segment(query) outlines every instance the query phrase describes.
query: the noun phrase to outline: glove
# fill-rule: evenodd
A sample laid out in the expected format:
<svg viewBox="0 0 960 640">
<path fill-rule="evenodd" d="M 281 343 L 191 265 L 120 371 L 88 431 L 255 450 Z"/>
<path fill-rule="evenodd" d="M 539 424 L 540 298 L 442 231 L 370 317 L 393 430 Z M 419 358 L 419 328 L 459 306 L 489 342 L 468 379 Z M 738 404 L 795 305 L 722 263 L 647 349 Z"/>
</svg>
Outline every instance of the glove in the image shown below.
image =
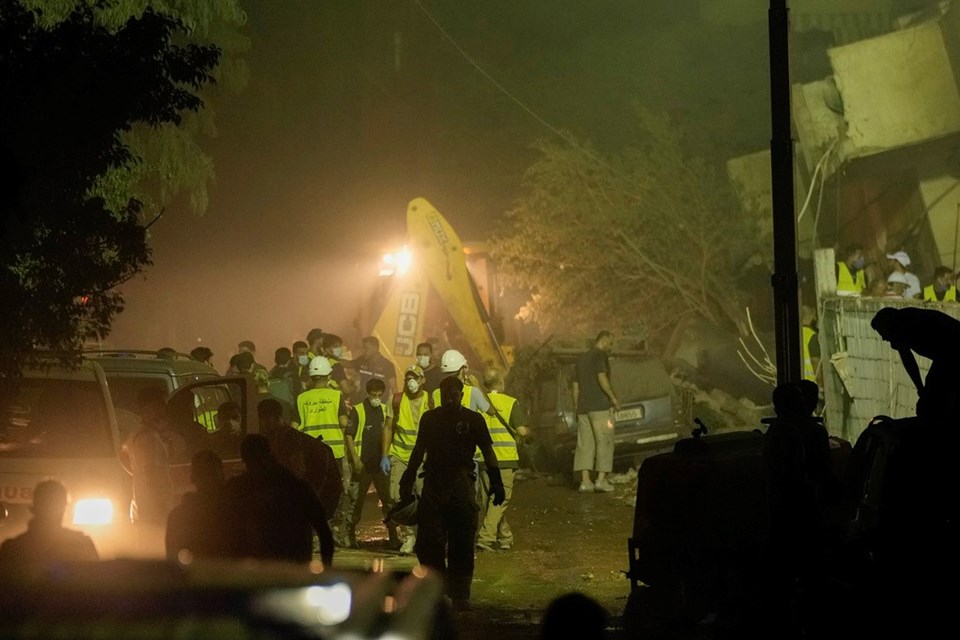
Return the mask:
<svg viewBox="0 0 960 640">
<path fill-rule="evenodd" d="M 505 501 L 506 497 L 500 469 L 496 467 L 488 467 L 487 472 L 490 483 L 490 493 L 493 498 L 492 502 L 494 506 L 501 506 Z"/>
<path fill-rule="evenodd" d="M 381 472 L 385 475 L 389 474 L 391 470 L 391 464 L 390 460 L 388 456 L 382 456 L 380 463 L 380 468 Z"/>
</svg>

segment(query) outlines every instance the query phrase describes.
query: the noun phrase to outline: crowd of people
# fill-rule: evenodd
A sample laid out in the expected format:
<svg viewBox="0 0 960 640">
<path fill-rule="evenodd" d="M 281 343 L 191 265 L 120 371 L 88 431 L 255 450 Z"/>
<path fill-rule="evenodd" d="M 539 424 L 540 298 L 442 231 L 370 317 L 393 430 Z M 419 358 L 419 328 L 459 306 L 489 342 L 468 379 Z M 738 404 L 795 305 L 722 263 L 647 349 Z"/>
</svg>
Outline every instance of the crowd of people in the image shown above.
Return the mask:
<svg viewBox="0 0 960 640">
<path fill-rule="evenodd" d="M 837 293 L 842 296 L 856 296 L 931 301 L 957 301 L 957 278 L 959 274 L 949 267 L 940 266 L 935 269 L 927 285 L 922 285 L 919 277 L 910 270 L 912 262 L 908 252 L 901 250 L 886 254 L 884 259 L 867 264 L 864 247 L 856 242 L 841 249 L 837 263 Z M 872 277 L 868 278 L 868 268 Z"/>
<path fill-rule="evenodd" d="M 363 337 L 359 358 L 350 358 L 339 336 L 314 329 L 290 347 L 276 348 L 271 369 L 257 362 L 255 344 L 242 340 L 223 374 L 246 377 L 258 392 L 259 434 L 242 437 L 240 407 L 232 400 L 202 414 L 181 432 L 206 431 L 208 446 L 193 445 L 192 476 L 196 490 L 174 508 L 168 479 L 148 473 L 165 429 L 184 420 L 156 415 L 151 409 L 141 410 L 142 429 L 128 438 L 123 459 L 133 478 L 135 499 L 142 515 L 165 515 L 167 554 L 173 559 L 185 554 L 284 559 L 301 562 L 310 558 L 306 539 L 316 537 L 324 563 L 332 561 L 334 547 L 358 548 L 357 531 L 367 493 L 372 485 L 378 495 L 389 547 L 403 555 L 416 554 L 420 563 L 446 575 L 449 593 L 456 606 L 467 606 L 475 551 L 510 550 L 514 536 L 505 517 L 519 460 L 517 439 L 527 434 L 526 414 L 517 399 L 504 393 L 504 372 L 493 367 L 482 371 L 481 382 L 470 371 L 466 357 L 457 350 L 446 350 L 438 360 L 429 341 L 416 346 L 416 363 L 406 368 L 398 385 L 393 363 L 381 354 L 377 337 Z M 244 521 L 227 522 L 231 535 L 210 537 L 211 519 L 238 508 L 239 496 L 245 496 Z M 221 461 L 238 444 L 247 472 L 224 481 Z M 415 520 L 401 523 L 388 516 L 395 507 L 406 508 L 412 500 L 419 503 Z M 211 365 L 212 351 L 199 346 L 188 357 Z M 149 485 L 162 486 L 164 499 L 150 500 Z M 302 497 L 292 480 L 311 490 L 312 501 Z M 302 516 L 296 523 L 280 515 L 292 508 Z M 158 358 L 181 358 L 174 349 L 163 349 Z M 301 496 L 297 505 L 287 504 L 293 495 Z"/>
</svg>

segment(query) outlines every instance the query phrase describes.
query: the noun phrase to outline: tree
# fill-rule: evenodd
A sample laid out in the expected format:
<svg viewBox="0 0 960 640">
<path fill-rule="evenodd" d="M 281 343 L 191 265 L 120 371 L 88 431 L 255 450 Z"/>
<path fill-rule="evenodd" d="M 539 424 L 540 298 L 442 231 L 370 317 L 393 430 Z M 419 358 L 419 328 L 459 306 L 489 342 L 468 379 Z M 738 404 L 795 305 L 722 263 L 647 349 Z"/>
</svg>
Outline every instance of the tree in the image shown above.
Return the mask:
<svg viewBox="0 0 960 640">
<path fill-rule="evenodd" d="M 730 182 L 704 160 L 686 155 L 682 148 L 679 130 L 664 117 L 641 111 L 640 122 L 644 140 L 615 155 L 604 156 L 588 142 L 541 142 L 535 145 L 541 156 L 526 172 L 521 196 L 507 216 L 507 228 L 494 239 L 494 256 L 510 283 L 531 291 L 531 299 L 522 312 L 548 330 L 594 332 L 600 326 L 643 332 L 654 342 L 683 317 L 693 315 L 744 332 L 743 293 L 738 287 L 738 278 L 752 258 L 761 253 L 763 225 L 739 207 Z"/>
<path fill-rule="evenodd" d="M 131 196 L 141 202 L 141 220 L 151 220 L 178 195 L 186 195 L 194 212 L 204 213 L 208 202 L 208 187 L 215 179 L 214 162 L 201 146 L 202 138 L 215 134 L 215 110 L 212 106 L 223 92 L 234 93 L 246 85 L 248 72 L 241 54 L 249 49 L 249 40 L 240 30 L 247 20 L 238 0 L 101 0 L 92 4 L 87 0 L 17 0 L 36 13 L 41 26 L 49 30 L 69 17 L 78 7 L 89 6 L 96 24 L 114 33 L 133 18 L 138 18 L 148 11 L 170 17 L 183 25 L 176 39 L 193 44 L 217 47 L 222 53 L 210 74 L 216 82 L 205 85 L 198 92 L 204 102 L 204 109 L 182 114 L 181 122 L 156 125 L 136 123 L 121 134 L 123 142 L 140 161 L 114 167 L 98 178 L 92 189 L 93 193 L 103 197 L 111 211 L 119 211 Z"/>
<path fill-rule="evenodd" d="M 76 362 L 85 339 L 102 338 L 123 306 L 123 297 L 114 288 L 150 263 L 145 228 L 139 218 L 143 203 L 131 196 L 111 208 L 101 195 L 92 195 L 98 180 L 111 171 L 135 166 L 138 160 L 122 137 L 136 125 L 159 127 L 180 124 L 183 114 L 200 110 L 203 103 L 197 92 L 214 80 L 210 73 L 218 61 L 219 49 L 209 45 L 183 44 L 186 31 L 182 21 L 148 10 L 112 30 L 99 23 L 93 8 L 81 3 L 67 17 L 51 26 L 44 25 L 41 12 L 14 1 L 0 4 L 0 147 L 5 183 L 0 196 L 0 290 L 6 311 L 0 318 L 0 375 L 14 375 L 24 367 L 39 362 L 33 348 L 43 347 L 60 352 L 63 362 Z"/>
</svg>

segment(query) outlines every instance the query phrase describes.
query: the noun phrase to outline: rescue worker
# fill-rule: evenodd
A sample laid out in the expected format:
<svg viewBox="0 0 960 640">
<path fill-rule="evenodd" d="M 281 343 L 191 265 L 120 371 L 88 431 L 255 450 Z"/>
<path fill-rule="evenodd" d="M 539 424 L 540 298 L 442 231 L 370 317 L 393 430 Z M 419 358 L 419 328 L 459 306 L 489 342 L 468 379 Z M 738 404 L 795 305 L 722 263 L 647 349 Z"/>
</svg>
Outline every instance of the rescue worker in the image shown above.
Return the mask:
<svg viewBox="0 0 960 640">
<path fill-rule="evenodd" d="M 477 530 L 477 507 L 475 495 L 474 450 L 480 449 L 489 479 L 493 505 L 498 506 L 505 501 L 505 492 L 489 432 L 482 416 L 462 406 L 463 383 L 456 377 L 450 376 L 440 382 L 441 406 L 423 414 L 415 446 L 400 483 L 401 504 L 412 501 L 421 464 L 426 460 L 423 476 L 423 487 L 417 510 L 418 520 L 417 556 L 420 563 L 445 575 L 447 592 L 455 609 L 462 610 L 468 609 L 474 565 L 474 547 Z"/>
<path fill-rule="evenodd" d="M 343 353 L 343 340 L 339 336 L 332 334 L 325 334 L 322 341 L 322 355 L 326 356 L 330 364 L 331 368 L 328 384 L 332 389 L 338 389 L 343 392 L 346 398 L 350 398 L 355 388 L 353 381 L 348 379 L 346 373 L 345 368 L 341 360 Z"/>
<path fill-rule="evenodd" d="M 43 480 L 34 487 L 31 509 L 33 516 L 25 533 L 5 541 L 0 546 L 0 581 L 5 585 L 37 579 L 49 565 L 62 562 L 85 561 L 97 561 L 99 557 L 92 539 L 83 533 L 65 528 L 62 524 L 68 501 L 67 491 L 63 484 L 55 480 Z"/>
<path fill-rule="evenodd" d="M 864 269 L 865 265 L 865 259 L 862 245 L 853 242 L 842 250 L 842 259 L 837 262 L 837 294 L 841 296 L 856 296 L 861 295 L 866 287 L 866 282 Z"/>
<path fill-rule="evenodd" d="M 957 294 L 955 280 L 956 276 L 950 268 L 944 266 L 940 266 L 935 269 L 933 283 L 923 288 L 923 301 L 957 301 Z"/>
<path fill-rule="evenodd" d="M 886 289 L 883 297 L 897 299 L 906 299 L 909 297 L 906 294 L 910 286 L 909 282 L 906 277 L 906 273 L 895 271 L 887 276 Z"/>
<path fill-rule="evenodd" d="M 308 354 L 309 346 L 305 341 L 295 341 L 292 347 L 292 355 L 295 361 L 293 365 L 296 375 L 296 377 L 299 382 L 298 393 L 306 387 L 305 382 L 309 381 L 308 369 L 310 358 Z"/>
<path fill-rule="evenodd" d="M 919 279 L 916 275 L 907 270 L 911 263 L 909 256 L 906 252 L 901 250 L 891 254 L 885 254 L 894 273 L 902 273 L 907 282 L 908 286 L 906 290 L 901 296 L 905 299 L 912 299 L 919 298 L 922 294 L 922 290 Z"/>
<path fill-rule="evenodd" d="M 462 400 L 464 407 L 484 414 L 495 416 L 497 412 L 495 408 L 478 388 L 476 379 L 468 371 L 468 362 L 461 352 L 452 349 L 445 351 L 441 358 L 440 371 L 444 377 L 457 377 L 464 385 Z M 438 387 L 432 394 L 433 405 L 440 406 L 440 392 Z"/>
<path fill-rule="evenodd" d="M 385 385 L 380 378 L 370 378 L 366 383 L 366 398 L 351 410 L 344 438 L 347 454 L 352 470 L 352 481 L 348 489 L 349 520 L 346 524 L 346 540 L 351 548 L 357 548 L 356 528 L 361 518 L 365 497 L 372 483 L 380 500 L 382 512 L 385 518 L 391 504 L 389 473 L 384 473 L 379 466 L 384 452 L 383 439 L 385 424 L 392 416 L 392 402 L 384 403 Z M 400 545 L 395 527 L 388 527 L 389 543 L 392 549 Z"/>
<path fill-rule="evenodd" d="M 290 349 L 282 347 L 275 350 L 274 366 L 268 373 L 269 394 L 291 406 L 295 405 L 296 399 L 302 389 L 299 380 L 299 371 Z"/>
<path fill-rule="evenodd" d="M 816 383 L 820 369 L 820 351 L 815 313 L 810 307 L 803 305 L 801 313 L 802 318 L 801 339 L 803 366 L 803 378 Z"/>
<path fill-rule="evenodd" d="M 387 418 L 383 434 L 383 454 L 380 464 L 381 471 L 390 476 L 390 507 L 400 500 L 400 480 L 406 470 L 418 435 L 421 418 L 428 409 L 432 408 L 430 397 L 423 388 L 424 375 L 422 369 L 417 365 L 411 365 L 404 374 L 404 391 L 393 396 L 393 419 Z M 413 553 L 416 540 L 416 529 L 412 527 L 399 527 L 399 540 L 403 543 L 399 550 L 403 554 Z M 419 493 L 422 483 L 417 479 L 416 488 Z"/>
<path fill-rule="evenodd" d="M 238 343 L 238 355 L 240 354 L 249 353 L 251 358 L 252 363 L 250 367 L 250 371 L 253 372 L 261 371 L 266 374 L 267 370 L 265 366 L 256 361 L 256 345 L 251 341 L 245 340 Z"/>
<path fill-rule="evenodd" d="M 487 425 L 500 472 L 504 495 L 501 505 L 493 505 L 492 482 L 483 464 L 478 466 L 478 499 L 480 510 L 480 526 L 477 541 L 477 550 L 492 551 L 497 545 L 500 550 L 509 550 L 513 545 L 513 533 L 505 517 L 505 512 L 511 499 L 515 471 L 519 466 L 519 456 L 516 438 L 526 436 L 528 432 L 526 415 L 517 399 L 504 393 L 504 381 L 502 373 L 497 368 L 488 368 L 483 375 L 483 383 L 489 391 L 489 400 L 498 410 L 499 416 L 484 415 Z"/>
<path fill-rule="evenodd" d="M 350 466 L 346 463 L 343 431 L 347 425 L 348 414 L 342 391 L 329 387 L 329 378 L 332 368 L 326 356 L 316 356 L 311 362 L 308 371 L 314 387 L 298 395 L 297 404 L 300 430 L 313 437 L 322 439 L 331 449 L 341 473 L 343 491 L 346 492 L 351 476 Z M 335 513 L 330 514 L 335 524 L 342 519 L 343 499 Z M 344 543 L 342 536 L 338 536 L 338 543 Z"/>
</svg>

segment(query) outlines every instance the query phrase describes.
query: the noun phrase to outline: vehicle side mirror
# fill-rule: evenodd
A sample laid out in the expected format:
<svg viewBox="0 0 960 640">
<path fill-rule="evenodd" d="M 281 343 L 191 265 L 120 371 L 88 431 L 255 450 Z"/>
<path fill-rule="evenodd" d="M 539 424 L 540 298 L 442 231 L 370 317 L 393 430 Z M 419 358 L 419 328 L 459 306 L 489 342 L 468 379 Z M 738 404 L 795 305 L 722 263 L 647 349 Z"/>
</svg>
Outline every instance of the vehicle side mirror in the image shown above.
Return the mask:
<svg viewBox="0 0 960 640">
<path fill-rule="evenodd" d="M 0 526 L 9 516 L 9 511 L 7 506 L 4 502 L 0 502 Z"/>
</svg>

